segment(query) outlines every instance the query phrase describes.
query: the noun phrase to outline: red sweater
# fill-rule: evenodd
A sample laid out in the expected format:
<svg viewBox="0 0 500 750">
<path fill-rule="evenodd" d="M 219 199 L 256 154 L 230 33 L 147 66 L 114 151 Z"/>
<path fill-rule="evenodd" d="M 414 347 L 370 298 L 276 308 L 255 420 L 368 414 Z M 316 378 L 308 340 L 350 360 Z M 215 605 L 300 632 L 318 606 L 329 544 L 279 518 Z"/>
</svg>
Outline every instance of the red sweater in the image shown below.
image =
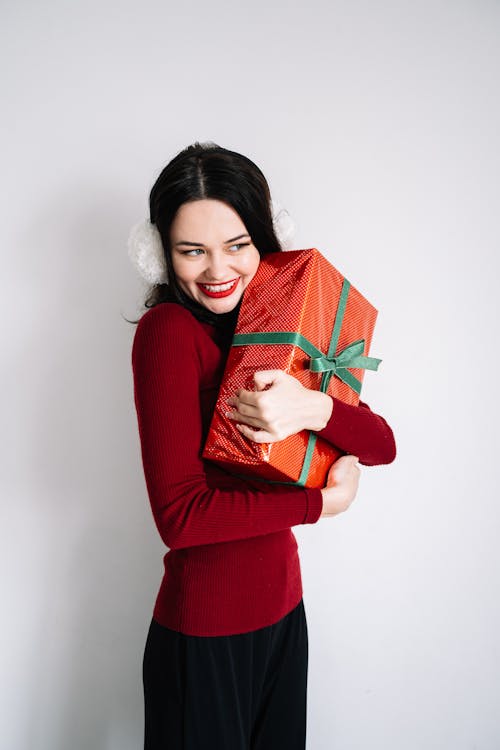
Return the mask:
<svg viewBox="0 0 500 750">
<path fill-rule="evenodd" d="M 220 339 L 213 324 L 199 322 L 188 310 L 175 303 L 160 303 L 146 312 L 137 325 L 132 350 L 134 393 L 145 478 L 153 516 L 161 538 L 169 549 L 164 557 L 164 574 L 153 612 L 155 620 L 171 629 L 190 635 L 209 636 L 243 633 L 275 623 L 293 609 L 303 596 L 297 541 L 290 527 L 317 522 L 322 510 L 321 489 L 265 483 L 237 478 L 200 457 L 212 415 L 231 339 Z M 350 406 L 335 398 L 332 415 L 326 427 L 316 433 L 347 453 L 356 454 L 365 465 L 389 463 L 394 460 L 396 451 L 392 430 L 382 417 L 372 412 L 366 403 Z"/>
</svg>

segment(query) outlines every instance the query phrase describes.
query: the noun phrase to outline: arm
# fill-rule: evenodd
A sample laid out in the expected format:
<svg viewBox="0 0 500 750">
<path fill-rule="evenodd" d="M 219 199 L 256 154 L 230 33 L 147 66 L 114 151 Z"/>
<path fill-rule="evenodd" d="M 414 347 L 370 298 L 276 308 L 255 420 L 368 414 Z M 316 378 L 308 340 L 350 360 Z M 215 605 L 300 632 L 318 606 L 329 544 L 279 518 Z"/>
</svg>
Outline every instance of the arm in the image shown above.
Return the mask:
<svg viewBox="0 0 500 750">
<path fill-rule="evenodd" d="M 211 465 L 209 487 L 204 460 L 200 459 L 203 436 L 199 391 L 203 354 L 197 347 L 196 321 L 186 310 L 175 304 L 164 303 L 146 312 L 137 327 L 132 348 L 132 365 L 134 381 L 134 398 L 137 414 L 144 473 L 153 515 L 162 540 L 172 549 L 243 539 L 286 529 L 299 524 L 317 522 L 322 510 L 321 489 L 271 485 L 260 482 L 249 482 L 233 477 Z M 216 480 L 219 473 L 220 485 Z"/>
<path fill-rule="evenodd" d="M 342 451 L 357 456 L 361 464 L 372 465 L 391 463 L 397 454 L 392 430 L 383 417 L 371 411 L 367 403 L 360 401 L 358 406 L 347 404 L 337 398 L 313 389 L 306 388 L 296 378 L 281 370 L 262 370 L 254 373 L 255 391 L 240 389 L 228 401 L 228 408 L 233 408 L 227 415 L 236 422 L 236 426 L 246 437 L 257 442 L 276 442 L 305 429 L 314 432 L 320 437 Z"/>
<path fill-rule="evenodd" d="M 350 405 L 335 397 L 326 396 L 334 404 L 325 427 L 314 432 L 320 437 L 341 450 L 359 457 L 359 463 L 366 465 L 390 464 L 396 458 L 396 447 L 393 432 L 391 428 L 383 417 L 373 412 L 367 403 L 360 401 L 358 406 Z"/>
</svg>

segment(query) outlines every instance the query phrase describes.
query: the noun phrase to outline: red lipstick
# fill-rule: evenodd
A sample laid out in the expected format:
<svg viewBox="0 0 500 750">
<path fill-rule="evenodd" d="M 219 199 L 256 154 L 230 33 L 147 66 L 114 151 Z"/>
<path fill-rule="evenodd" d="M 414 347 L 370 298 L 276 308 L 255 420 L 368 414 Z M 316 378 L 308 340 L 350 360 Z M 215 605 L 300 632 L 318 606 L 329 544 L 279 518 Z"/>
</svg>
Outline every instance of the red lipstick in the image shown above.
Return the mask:
<svg viewBox="0 0 500 750">
<path fill-rule="evenodd" d="M 238 284 L 240 277 L 235 278 L 237 279 L 230 280 L 226 282 L 215 284 L 209 284 L 205 285 L 198 282 L 196 282 L 201 291 L 207 296 L 213 298 L 217 298 L 226 297 L 232 294 Z M 217 292 L 217 287 L 223 287 L 223 290 Z M 229 288 L 225 288 L 228 284 L 232 284 Z"/>
</svg>

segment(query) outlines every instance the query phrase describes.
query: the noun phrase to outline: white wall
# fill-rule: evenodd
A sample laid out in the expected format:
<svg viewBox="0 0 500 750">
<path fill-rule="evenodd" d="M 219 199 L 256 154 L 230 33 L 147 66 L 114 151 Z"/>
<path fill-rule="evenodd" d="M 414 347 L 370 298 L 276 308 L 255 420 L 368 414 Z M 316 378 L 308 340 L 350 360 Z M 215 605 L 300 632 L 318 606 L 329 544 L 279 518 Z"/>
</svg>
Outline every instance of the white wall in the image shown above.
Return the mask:
<svg viewBox="0 0 500 750">
<path fill-rule="evenodd" d="M 146 215 L 148 192 L 159 170 L 182 148 L 195 140 L 210 140 L 247 154 L 261 166 L 277 199 L 287 207 L 298 226 L 297 247 L 318 247 L 380 309 L 371 353 L 384 359 L 377 373 L 366 373 L 362 397 L 393 426 L 398 446 L 397 460 L 389 466 L 363 468 L 357 500 L 345 515 L 294 529 L 300 544 L 310 642 L 308 744 L 309 750 L 492 750 L 500 746 L 499 661 L 497 434 L 498 418 L 498 269 L 500 5 L 492 0 L 307 2 L 267 6 L 262 3 L 66 2 L 4 4 L 1 14 L 2 122 L 2 426 L 2 707 L 1 746 L 18 750 L 130 750 L 142 747 L 143 717 L 141 663 L 146 634 L 162 572 L 163 547 L 152 521 L 143 478 L 132 390 L 130 350 L 134 328 L 122 319 L 138 315 L 143 289 L 126 256 L 128 227 Z"/>
</svg>

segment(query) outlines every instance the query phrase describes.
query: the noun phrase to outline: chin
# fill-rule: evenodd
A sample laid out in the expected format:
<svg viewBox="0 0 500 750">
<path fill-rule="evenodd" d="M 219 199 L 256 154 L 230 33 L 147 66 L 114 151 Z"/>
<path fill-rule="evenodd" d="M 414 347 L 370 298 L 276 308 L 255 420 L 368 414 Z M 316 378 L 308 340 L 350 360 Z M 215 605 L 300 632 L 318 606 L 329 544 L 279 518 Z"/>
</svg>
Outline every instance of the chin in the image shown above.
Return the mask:
<svg viewBox="0 0 500 750">
<path fill-rule="evenodd" d="M 223 314 L 231 311 L 236 307 L 243 295 L 243 290 L 239 290 L 227 297 L 210 298 L 195 290 L 199 293 L 189 295 L 193 298 L 200 304 L 215 314 Z"/>
<path fill-rule="evenodd" d="M 240 297 L 234 300 L 224 299 L 216 300 L 207 302 L 206 300 L 200 301 L 201 304 L 211 311 L 217 314 L 225 313 L 231 311 L 235 308 L 239 301 Z"/>
</svg>

